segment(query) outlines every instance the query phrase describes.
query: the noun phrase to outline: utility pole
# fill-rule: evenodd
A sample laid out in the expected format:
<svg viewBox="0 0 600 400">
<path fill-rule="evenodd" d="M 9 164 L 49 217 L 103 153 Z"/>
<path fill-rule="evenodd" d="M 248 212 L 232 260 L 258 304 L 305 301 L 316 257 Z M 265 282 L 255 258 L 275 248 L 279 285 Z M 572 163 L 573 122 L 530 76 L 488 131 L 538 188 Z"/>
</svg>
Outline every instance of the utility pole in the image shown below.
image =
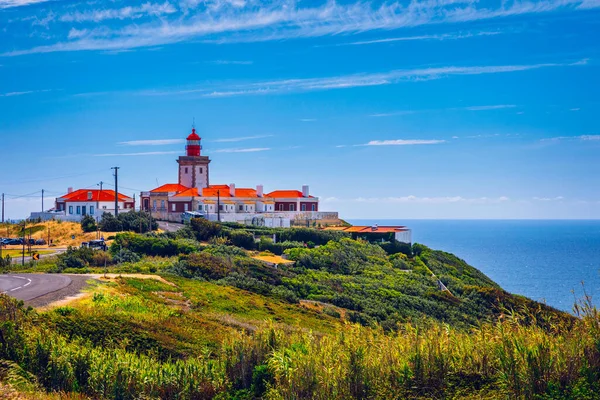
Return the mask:
<svg viewBox="0 0 600 400">
<path fill-rule="evenodd" d="M 1 210 L 2 208 L 1 213 L 1 222 L 4 223 L 4 199 L 5 195 L 6 194 L 2 193 L 2 205 Z"/>
<path fill-rule="evenodd" d="M 118 169 L 121 167 L 113 167 L 110 169 L 114 169 L 115 171 L 114 175 L 115 179 L 115 217 L 118 217 Z"/>
<path fill-rule="evenodd" d="M 26 237 L 25 233 L 26 225 L 26 220 L 24 220 L 23 223 L 23 233 L 22 252 L 22 266 L 24 266 L 25 260 L 24 261 L 25 255 L 25 243 Z"/>
<path fill-rule="evenodd" d="M 218 190 L 217 193 L 218 197 L 217 202 L 217 217 L 219 223 L 220 221 L 220 190 Z"/>
</svg>

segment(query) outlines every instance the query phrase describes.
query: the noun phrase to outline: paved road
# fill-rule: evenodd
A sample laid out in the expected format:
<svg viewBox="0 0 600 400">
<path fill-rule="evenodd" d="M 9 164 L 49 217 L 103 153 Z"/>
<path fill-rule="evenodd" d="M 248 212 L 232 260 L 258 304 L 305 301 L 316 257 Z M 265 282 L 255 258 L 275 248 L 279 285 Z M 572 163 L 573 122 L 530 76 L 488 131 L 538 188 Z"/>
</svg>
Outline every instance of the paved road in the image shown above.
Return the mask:
<svg viewBox="0 0 600 400">
<path fill-rule="evenodd" d="M 53 274 L 8 274 L 4 275 L 0 275 L 0 293 L 5 293 L 15 298 L 26 301 L 40 297 L 50 293 L 58 291 L 67 287 L 71 284 L 72 280 L 69 276 Z"/>
<path fill-rule="evenodd" d="M 175 232 L 184 227 L 184 225 L 179 223 L 160 221 L 158 223 L 159 228 L 165 231 L 171 232 Z"/>
<path fill-rule="evenodd" d="M 55 256 L 61 253 L 66 252 L 67 249 L 61 248 L 59 249 L 53 249 L 53 253 L 42 254 L 41 253 L 40 258 L 45 258 Z M 12 260 L 12 264 L 19 264 L 23 263 L 22 254 L 17 254 L 19 255 L 15 255 L 11 256 Z M 24 260 L 25 264 L 32 260 L 32 256 L 25 256 Z"/>
</svg>

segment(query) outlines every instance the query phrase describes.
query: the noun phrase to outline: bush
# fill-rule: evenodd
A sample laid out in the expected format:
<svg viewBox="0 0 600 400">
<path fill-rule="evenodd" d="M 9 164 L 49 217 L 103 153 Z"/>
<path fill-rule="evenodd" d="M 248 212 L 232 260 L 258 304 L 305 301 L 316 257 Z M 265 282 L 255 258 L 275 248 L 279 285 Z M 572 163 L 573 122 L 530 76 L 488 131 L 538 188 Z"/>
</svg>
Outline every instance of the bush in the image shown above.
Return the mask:
<svg viewBox="0 0 600 400">
<path fill-rule="evenodd" d="M 273 243 L 272 239 L 262 237 L 258 245 L 258 251 L 269 251 L 274 254 L 279 255 L 284 254 L 285 250 L 296 248 L 304 248 L 305 246 L 303 242 L 286 241 L 277 243 Z"/>
<path fill-rule="evenodd" d="M 251 233 L 241 230 L 229 230 L 231 231 L 226 231 L 226 235 L 229 239 L 231 243 L 235 246 L 244 248 L 248 250 L 253 250 L 257 247 L 254 238 L 254 237 Z"/>
<path fill-rule="evenodd" d="M 82 218 L 81 223 L 81 227 L 84 233 L 85 232 L 96 232 L 98 227 L 95 220 L 92 216 L 88 215 L 86 215 Z"/>
<path fill-rule="evenodd" d="M 198 243 L 189 239 L 169 239 L 162 237 L 135 234 L 130 232 L 117 234 L 115 239 L 110 248 L 111 254 L 115 255 L 119 252 L 121 248 L 130 250 L 141 255 L 160 256 L 175 256 L 181 254 L 187 254 L 201 250 Z"/>
<path fill-rule="evenodd" d="M 121 249 L 120 251 L 116 252 L 113 258 L 114 262 L 119 263 L 134 263 L 140 261 L 140 256 L 136 253 L 128 249 Z"/>
<path fill-rule="evenodd" d="M 92 257 L 90 264 L 97 267 L 102 267 L 106 265 L 110 265 L 113 263 L 113 259 L 110 253 L 105 251 L 97 251 Z"/>
<path fill-rule="evenodd" d="M 93 258 L 97 251 L 90 248 L 77 248 L 69 246 L 66 252 L 62 253 L 57 256 L 57 262 L 54 270 L 51 270 L 51 272 L 62 272 L 67 269 L 75 269 L 75 270 L 87 268 L 93 260 Z"/>
<path fill-rule="evenodd" d="M 118 232 L 123 230 L 123 226 L 121 222 L 114 215 L 110 213 L 104 212 L 101 219 L 99 223 L 99 227 L 101 231 L 108 232 Z"/>
<path fill-rule="evenodd" d="M 187 278 L 195 278 L 200 277 L 211 280 L 220 279 L 228 275 L 232 270 L 232 264 L 224 259 L 210 254 L 206 252 L 200 252 L 184 256 L 180 256 L 179 260 L 176 264 L 169 268 L 165 269 L 166 272 Z"/>
<path fill-rule="evenodd" d="M 324 245 L 333 240 L 336 241 L 345 238 L 350 238 L 350 234 L 342 231 L 337 231 L 321 230 L 309 228 L 289 228 L 280 230 L 277 234 L 278 241 L 284 241 L 301 242 L 305 243 L 312 242 L 313 245 Z"/>
<path fill-rule="evenodd" d="M 221 225 L 207 220 L 203 218 L 192 218 L 190 221 L 190 225 L 198 241 L 207 241 L 213 237 L 218 236 L 221 232 Z"/>
</svg>

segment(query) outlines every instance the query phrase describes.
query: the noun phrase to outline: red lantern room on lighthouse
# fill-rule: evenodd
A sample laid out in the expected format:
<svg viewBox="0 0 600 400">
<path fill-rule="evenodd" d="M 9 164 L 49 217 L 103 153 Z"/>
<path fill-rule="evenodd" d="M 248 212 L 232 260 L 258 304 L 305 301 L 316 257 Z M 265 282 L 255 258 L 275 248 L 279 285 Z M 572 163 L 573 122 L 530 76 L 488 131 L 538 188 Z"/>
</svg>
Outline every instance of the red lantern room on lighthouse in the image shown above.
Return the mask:
<svg viewBox="0 0 600 400">
<path fill-rule="evenodd" d="M 196 133 L 195 128 L 193 128 L 192 133 L 188 136 L 186 140 L 187 140 L 186 150 L 187 156 L 195 157 L 199 157 L 200 156 L 202 147 L 200 143 L 201 139 Z"/>
<path fill-rule="evenodd" d="M 201 156 L 201 138 L 196 132 L 195 128 L 192 128 L 192 132 L 186 138 L 186 156 L 180 156 L 177 161 L 179 165 L 179 184 L 189 188 L 204 188 L 209 186 L 209 167 L 210 159 L 206 156 Z"/>
</svg>

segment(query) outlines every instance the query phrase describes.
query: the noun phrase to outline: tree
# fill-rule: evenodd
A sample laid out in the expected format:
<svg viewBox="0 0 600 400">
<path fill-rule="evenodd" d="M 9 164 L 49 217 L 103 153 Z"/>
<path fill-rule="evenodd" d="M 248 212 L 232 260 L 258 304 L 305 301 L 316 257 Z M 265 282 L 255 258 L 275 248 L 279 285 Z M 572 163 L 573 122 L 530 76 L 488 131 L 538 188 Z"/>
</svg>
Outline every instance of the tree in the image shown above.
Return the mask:
<svg viewBox="0 0 600 400">
<path fill-rule="evenodd" d="M 192 218 L 190 221 L 190 225 L 195 234 L 197 241 L 206 241 L 214 237 L 219 235 L 221 231 L 221 225 L 207 220 L 203 218 Z"/>
<path fill-rule="evenodd" d="M 81 221 L 81 225 L 83 232 L 92 232 L 96 231 L 98 227 L 97 226 L 95 219 L 91 216 L 89 215 L 85 215 Z"/>
<path fill-rule="evenodd" d="M 121 221 L 117 219 L 114 215 L 110 213 L 104 212 L 102 216 L 101 220 L 99 224 L 100 229 L 105 232 L 116 232 L 121 231 L 123 227 Z"/>
</svg>

